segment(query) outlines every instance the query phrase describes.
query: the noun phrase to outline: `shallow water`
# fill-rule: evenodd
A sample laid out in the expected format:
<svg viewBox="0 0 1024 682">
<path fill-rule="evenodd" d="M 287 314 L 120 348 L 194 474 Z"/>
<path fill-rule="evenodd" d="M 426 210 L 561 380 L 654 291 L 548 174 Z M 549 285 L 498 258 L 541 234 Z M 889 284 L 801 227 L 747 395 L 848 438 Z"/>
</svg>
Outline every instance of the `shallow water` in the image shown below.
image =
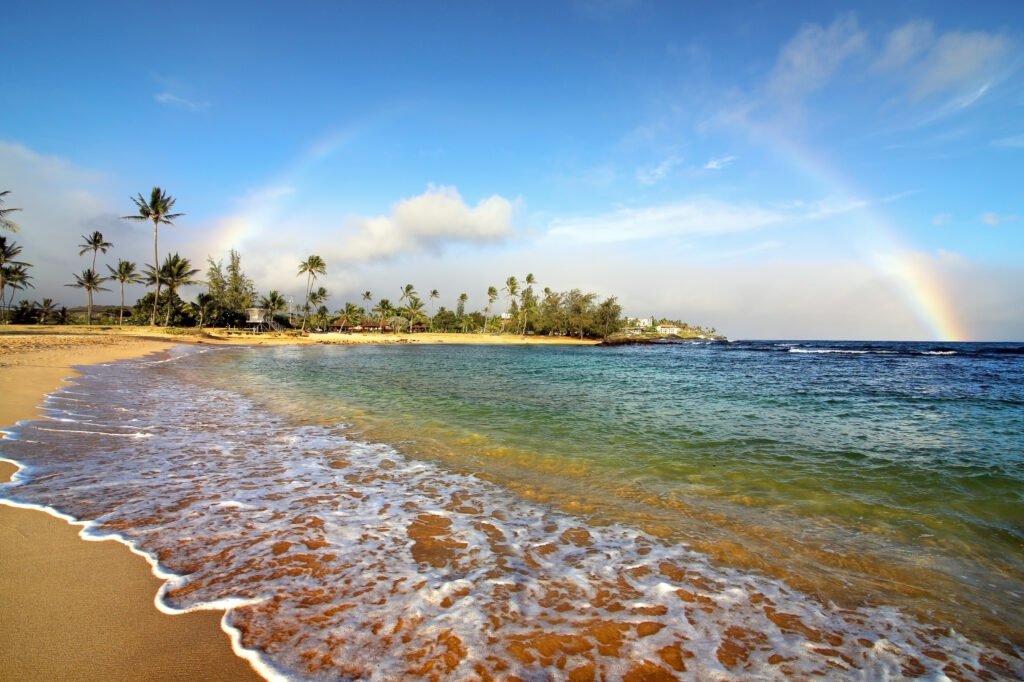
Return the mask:
<svg viewBox="0 0 1024 682">
<path fill-rule="evenodd" d="M 240 598 L 229 619 L 272 671 L 291 678 L 502 677 L 580 679 L 662 673 L 699 679 L 822 675 L 868 679 L 920 675 L 970 679 L 1024 677 L 1024 409 L 1024 356 L 1016 346 L 773 342 L 604 349 L 446 346 L 176 350 L 168 356 L 87 369 L 81 380 L 49 400 L 51 421 L 22 423 L 1 453 L 31 467 L 0 494 L 98 522 L 92 533 L 118 533 L 178 575 L 163 598 L 177 609 Z"/>
</svg>

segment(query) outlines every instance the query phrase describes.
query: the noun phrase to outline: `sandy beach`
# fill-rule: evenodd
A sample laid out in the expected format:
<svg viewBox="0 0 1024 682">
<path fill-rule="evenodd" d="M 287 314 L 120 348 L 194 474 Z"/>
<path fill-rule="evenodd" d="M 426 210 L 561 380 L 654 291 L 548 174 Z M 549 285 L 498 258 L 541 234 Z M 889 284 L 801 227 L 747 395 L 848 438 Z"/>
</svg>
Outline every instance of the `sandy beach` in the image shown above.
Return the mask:
<svg viewBox="0 0 1024 682">
<path fill-rule="evenodd" d="M 37 680 L 178 680 L 197 679 L 246 680 L 261 679 L 244 660 L 234 655 L 227 634 L 220 629 L 221 612 L 206 611 L 173 616 L 160 613 L 153 604 L 160 583 L 145 560 L 120 543 L 83 541 L 78 534 L 80 527 L 41 512 L 0 505 L 0 679 Z M 564 338 L 435 334 L 397 335 L 312 334 L 305 337 L 227 332 L 173 334 L 147 328 L 9 327 L 0 332 L 0 427 L 39 416 L 43 396 L 61 386 L 64 379 L 76 375 L 71 366 L 103 363 L 145 355 L 181 343 L 237 344 L 476 343 L 580 344 L 579 340 Z M 17 468 L 0 461 L 0 481 L 8 481 Z"/>
<path fill-rule="evenodd" d="M 0 505 L 0 678 L 14 680 L 188 680 L 192 679 L 261 680 L 246 662 L 233 654 L 228 636 L 220 628 L 221 613 L 209 611 L 170 616 L 157 611 L 153 600 L 162 581 L 153 576 L 146 560 L 114 541 L 85 542 L 78 535 L 79 527 L 41 512 Z M 56 390 L 64 378 L 75 375 L 70 365 L 92 364 L 139 356 L 168 347 L 172 342 L 127 336 L 49 335 L 0 335 L 0 389 L 5 397 L 0 406 L 0 423 L 6 426 L 36 416 L 44 394 Z M 9 480 L 16 467 L 0 461 L 0 480 Z"/>
</svg>

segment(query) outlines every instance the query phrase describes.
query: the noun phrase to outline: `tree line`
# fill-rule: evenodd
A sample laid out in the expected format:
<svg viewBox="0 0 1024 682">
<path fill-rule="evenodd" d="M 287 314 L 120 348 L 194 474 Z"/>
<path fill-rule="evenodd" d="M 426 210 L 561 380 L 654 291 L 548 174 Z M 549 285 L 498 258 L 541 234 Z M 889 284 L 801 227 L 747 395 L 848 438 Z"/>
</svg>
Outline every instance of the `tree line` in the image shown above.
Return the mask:
<svg viewBox="0 0 1024 682">
<path fill-rule="evenodd" d="M 91 255 L 90 265 L 65 285 L 86 292 L 86 324 L 93 324 L 94 293 L 108 291 L 116 281 L 120 295 L 116 324 L 147 324 L 151 326 L 244 327 L 248 308 L 263 308 L 274 327 L 319 331 L 330 329 L 408 332 L 423 330 L 451 333 L 476 333 L 537 334 L 604 338 L 622 329 L 621 307 L 614 296 L 599 302 L 597 295 L 577 289 L 559 292 L 546 287 L 541 291 L 532 272 L 521 279 L 509 275 L 503 286 L 491 285 L 481 295 L 482 310 L 468 310 L 469 294 L 460 293 L 454 310 L 433 307 L 441 292 L 433 288 L 422 298 L 412 283 L 399 287 L 394 304 L 388 296 L 376 297 L 369 291 L 363 292 L 360 302 L 346 302 L 332 312 L 327 305 L 330 295 L 319 279 L 327 274 L 326 261 L 315 253 L 297 265 L 296 278 L 304 278 L 304 298 L 297 303 L 274 290 L 260 297 L 254 282 L 243 271 L 239 252 L 231 250 L 226 264 L 208 256 L 204 279 L 197 278 L 199 271 L 186 256 L 168 253 L 159 267 L 119 259 L 116 266 L 106 265 L 106 275 L 97 270 L 97 255 L 115 247 L 97 230 L 78 243 L 79 256 Z M 0 235 L 0 300 L 5 322 L 30 323 L 66 323 L 71 320 L 66 307 L 58 307 L 51 298 L 38 302 L 21 301 L 16 308 L 7 303 L 7 289 L 12 303 L 16 292 L 32 287 L 31 264 L 20 260 L 21 247 Z M 141 193 L 131 198 L 137 212 L 122 219 L 153 223 L 154 263 L 160 263 L 158 238 L 161 225 L 170 226 L 185 213 L 174 212 L 176 199 L 155 186 L 147 199 Z M 126 319 L 125 285 L 142 283 L 152 289 L 134 303 Z M 3 208 L 8 191 L 0 192 L 0 227 L 16 233 L 19 228 L 8 216 L 21 208 Z M 184 287 L 206 285 L 193 301 L 185 301 L 180 294 Z"/>
</svg>

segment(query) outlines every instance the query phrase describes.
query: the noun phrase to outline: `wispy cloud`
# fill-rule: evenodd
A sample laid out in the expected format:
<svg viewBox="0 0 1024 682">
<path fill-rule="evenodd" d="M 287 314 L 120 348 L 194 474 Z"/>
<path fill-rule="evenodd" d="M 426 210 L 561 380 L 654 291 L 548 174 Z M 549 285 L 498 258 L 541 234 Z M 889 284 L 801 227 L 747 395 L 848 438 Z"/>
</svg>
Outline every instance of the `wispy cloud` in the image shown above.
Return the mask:
<svg viewBox="0 0 1024 682">
<path fill-rule="evenodd" d="M 885 203 L 890 203 L 898 201 L 913 195 L 917 193 L 917 190 L 903 190 L 905 191 L 898 192 L 894 194 L 883 197 L 881 201 Z"/>
<path fill-rule="evenodd" d="M 806 24 L 795 37 L 781 49 L 768 83 L 768 91 L 777 96 L 783 96 L 817 91 L 826 85 L 843 62 L 864 48 L 867 34 L 860 29 L 853 13 L 840 16 L 827 27 L 816 24 Z"/>
<path fill-rule="evenodd" d="M 730 155 L 724 157 L 711 159 L 702 167 L 706 170 L 719 170 L 729 165 L 738 158 L 735 156 Z"/>
<path fill-rule="evenodd" d="M 671 156 L 652 168 L 642 168 L 637 170 L 636 174 L 636 178 L 639 183 L 643 185 L 651 185 L 655 184 L 671 173 L 672 170 L 683 163 L 684 159 L 680 156 Z"/>
<path fill-rule="evenodd" d="M 979 220 L 984 223 L 990 225 L 997 225 L 1017 220 L 1018 216 L 1016 214 L 1000 215 L 994 212 L 987 212 L 979 215 Z"/>
<path fill-rule="evenodd" d="M 162 92 L 153 97 L 158 102 L 165 105 L 195 112 L 205 112 L 209 107 L 209 102 L 195 102 L 168 92 Z"/>
<path fill-rule="evenodd" d="M 736 205 L 709 198 L 700 198 L 676 203 L 640 208 L 623 208 L 599 215 L 557 219 L 549 223 L 548 238 L 578 242 L 622 242 L 688 235 L 715 235 L 756 229 L 781 222 L 787 217 L 785 212 L 754 205 Z"/>
<path fill-rule="evenodd" d="M 995 140 L 991 143 L 995 146 L 1014 148 L 1024 148 L 1024 133 L 1014 135 Z"/>
<path fill-rule="evenodd" d="M 439 248 L 448 243 L 480 243 L 495 242 L 510 236 L 513 231 L 512 218 L 515 206 L 513 202 L 496 195 L 482 200 L 474 207 L 468 206 L 454 187 L 431 186 L 425 193 L 397 202 L 390 215 L 356 218 L 349 221 L 349 227 L 355 232 L 345 245 L 343 252 L 346 257 L 353 260 L 385 259 L 399 254 Z"/>
<path fill-rule="evenodd" d="M 891 72 L 906 81 L 911 99 L 920 100 L 934 94 L 955 93 L 943 108 L 955 111 L 972 106 L 988 92 L 1004 67 L 1012 47 L 1012 41 L 1004 35 L 978 31 L 966 33 L 954 31 L 936 35 L 930 22 L 912 21 L 888 33 L 884 50 L 874 64 L 875 70 Z"/>
<path fill-rule="evenodd" d="M 935 215 L 931 220 L 932 224 L 939 226 L 951 224 L 952 220 L 952 215 L 948 213 L 944 213 Z"/>
<path fill-rule="evenodd" d="M 866 207 L 871 202 L 859 199 L 830 197 L 810 202 L 796 201 L 783 204 L 767 205 L 730 203 L 710 197 L 696 197 L 685 201 L 638 208 L 620 208 L 602 214 L 555 219 L 548 224 L 547 238 L 559 241 L 606 243 L 636 241 L 687 236 L 714 236 L 756 230 L 785 223 L 819 220 Z"/>
</svg>

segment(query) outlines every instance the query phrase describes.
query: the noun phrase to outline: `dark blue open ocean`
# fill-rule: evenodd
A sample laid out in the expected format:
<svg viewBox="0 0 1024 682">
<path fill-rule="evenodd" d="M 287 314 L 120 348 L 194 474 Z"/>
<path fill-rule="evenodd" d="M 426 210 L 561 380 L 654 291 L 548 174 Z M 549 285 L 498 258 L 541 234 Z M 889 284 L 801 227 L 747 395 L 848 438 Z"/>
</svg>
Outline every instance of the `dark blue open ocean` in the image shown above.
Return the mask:
<svg viewBox="0 0 1024 682">
<path fill-rule="evenodd" d="M 28 467 L 0 495 L 95 522 L 89 533 L 115 534 L 153 556 L 173 577 L 162 599 L 171 609 L 230 603 L 229 622 L 269 676 L 296 679 L 633 679 L 837 678 L 1020 679 L 1024 665 L 1024 344 L 739 341 L 606 348 L 437 345 L 179 349 L 159 356 L 92 368 L 48 401 L 50 420 L 21 423 L 0 446 L 0 454 Z"/>
</svg>

